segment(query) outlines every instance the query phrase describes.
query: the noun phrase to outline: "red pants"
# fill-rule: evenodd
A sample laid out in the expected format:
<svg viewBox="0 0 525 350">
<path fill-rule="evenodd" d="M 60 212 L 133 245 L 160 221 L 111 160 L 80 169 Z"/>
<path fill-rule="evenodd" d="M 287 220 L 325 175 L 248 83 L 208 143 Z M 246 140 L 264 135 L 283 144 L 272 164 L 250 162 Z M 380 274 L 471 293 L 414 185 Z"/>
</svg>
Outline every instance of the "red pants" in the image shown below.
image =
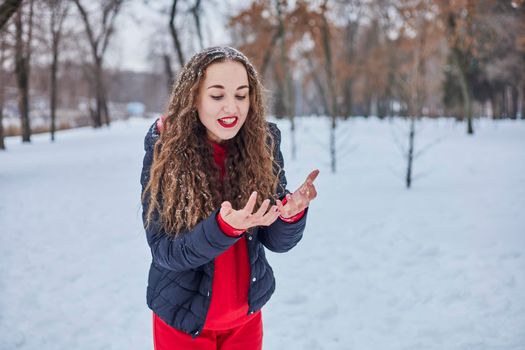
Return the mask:
<svg viewBox="0 0 525 350">
<path fill-rule="evenodd" d="M 253 350 L 262 350 L 262 341 L 263 333 L 261 312 L 256 316 L 243 325 L 231 329 L 218 331 L 204 329 L 199 336 L 194 339 L 189 335 L 178 330 L 170 326 L 153 313 L 153 327 L 154 349 L 157 350 Z"/>
</svg>

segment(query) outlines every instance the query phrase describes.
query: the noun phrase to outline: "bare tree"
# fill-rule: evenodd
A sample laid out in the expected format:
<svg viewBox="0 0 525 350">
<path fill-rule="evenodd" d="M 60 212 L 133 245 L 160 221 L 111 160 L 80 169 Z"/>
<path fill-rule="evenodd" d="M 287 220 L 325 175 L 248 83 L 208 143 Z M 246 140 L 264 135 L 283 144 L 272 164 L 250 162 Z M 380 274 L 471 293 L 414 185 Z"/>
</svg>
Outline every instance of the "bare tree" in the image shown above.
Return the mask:
<svg viewBox="0 0 525 350">
<path fill-rule="evenodd" d="M 278 37 L 280 41 L 280 64 L 283 72 L 281 76 L 280 82 L 282 94 L 282 100 L 285 114 L 290 122 L 291 140 L 291 157 L 294 161 L 296 158 L 297 149 L 295 133 L 295 105 L 293 95 L 293 77 L 291 76 L 288 61 L 288 48 L 286 46 L 286 34 L 285 21 L 287 2 L 286 0 L 276 0 L 276 5 L 278 24 Z"/>
<path fill-rule="evenodd" d="M 19 8 L 15 17 L 16 34 L 15 55 L 15 71 L 17 78 L 17 82 L 19 93 L 19 110 L 22 128 L 22 142 L 30 142 L 31 133 L 29 111 L 30 113 L 29 94 L 29 82 L 30 70 L 31 48 L 33 21 L 33 12 L 34 0 L 29 0 L 29 11 L 27 23 L 27 34 L 25 38 L 24 37 L 23 7 Z"/>
<path fill-rule="evenodd" d="M 330 138 L 331 169 L 334 174 L 336 171 L 336 129 L 337 99 L 335 87 L 335 79 L 333 75 L 333 68 L 331 48 L 331 39 L 329 25 L 326 16 L 328 0 L 324 0 L 324 1 L 320 8 L 321 11 L 322 27 L 321 26 L 323 46 L 325 57 L 325 69 L 328 81 L 327 80 L 330 99 L 330 115 L 331 119 Z"/>
<path fill-rule="evenodd" d="M 6 149 L 4 141 L 3 118 L 3 113 L 5 101 L 5 92 L 6 80 L 4 68 L 5 56 L 6 51 L 7 47 L 5 38 L 4 33 L 0 31 L 0 150 L 4 150 Z"/>
<path fill-rule="evenodd" d="M 202 31 L 200 19 L 201 15 L 201 0 L 195 0 L 195 2 L 194 6 L 192 6 L 190 10 L 193 16 L 195 23 L 198 38 L 200 47 L 200 49 L 203 49 L 204 47 Z"/>
<path fill-rule="evenodd" d="M 111 37 L 114 32 L 114 26 L 115 20 L 120 10 L 124 0 L 113 0 L 103 2 L 101 14 L 99 33 L 96 33 L 93 27 L 92 20 L 81 0 L 74 0 L 85 26 L 86 33 L 90 44 L 93 63 L 93 69 L 92 73 L 94 80 L 94 87 L 96 99 L 96 110 L 93 117 L 93 126 L 96 128 L 102 126 L 103 122 L 109 126 L 110 122 L 110 117 L 107 102 L 107 94 L 103 77 L 103 60 Z"/>
<path fill-rule="evenodd" d="M 437 2 L 441 8 L 441 18 L 447 30 L 446 38 L 450 50 L 451 60 L 456 71 L 461 93 L 463 105 L 463 115 L 467 122 L 467 133 L 470 135 L 474 134 L 472 121 L 473 97 L 473 93 L 471 83 L 468 77 L 468 72 L 474 57 L 475 32 L 473 28 L 474 19 L 476 15 L 476 3 L 472 0 L 464 0 L 457 2 Z"/>
<path fill-rule="evenodd" d="M 341 12 L 340 13 L 344 14 L 345 23 L 343 33 L 346 44 L 344 49 L 343 62 L 339 62 L 339 65 L 344 64 L 346 68 L 353 65 L 356 60 L 356 45 L 360 23 L 359 20 L 362 14 L 363 6 L 360 0 L 340 0 L 338 4 Z M 351 117 L 353 110 L 353 90 L 354 80 L 353 76 L 346 73 L 342 83 L 343 103 L 342 114 L 346 117 Z"/>
<path fill-rule="evenodd" d="M 414 180 L 413 171 L 413 165 L 416 158 L 423 154 L 426 149 L 415 150 L 416 126 L 416 121 L 420 119 L 423 115 L 423 108 L 427 100 L 427 70 L 428 60 L 432 53 L 432 48 L 437 45 L 435 42 L 439 38 L 439 30 L 432 26 L 434 22 L 430 20 L 438 15 L 433 11 L 433 7 L 425 0 L 419 0 L 411 3 L 406 3 L 400 2 L 396 9 L 401 17 L 400 21 L 404 26 L 404 31 L 416 33 L 414 38 L 409 36 L 402 38 L 406 44 L 405 50 L 407 54 L 404 65 L 400 67 L 397 79 L 397 86 L 399 92 L 408 105 L 408 116 L 410 120 L 408 136 L 408 148 L 404 154 L 407 162 L 405 180 L 406 188 L 410 189 Z"/>
<path fill-rule="evenodd" d="M 422 111 L 424 100 L 424 88 L 425 70 L 424 51 L 426 39 L 426 28 L 423 23 L 423 19 L 419 18 L 416 49 L 414 53 L 414 61 L 413 66 L 414 82 L 410 84 L 409 109 L 408 107 L 410 121 L 409 142 L 407 157 L 406 188 L 411 188 L 412 180 L 414 154 L 415 124 L 417 119 L 422 115 Z"/>
<path fill-rule="evenodd" d="M 50 25 L 52 58 L 51 68 L 50 75 L 51 73 L 50 94 L 50 109 L 51 125 L 50 127 L 51 141 L 55 141 L 56 121 L 57 93 L 57 76 L 59 57 L 59 49 L 62 32 L 63 24 L 69 10 L 68 2 L 64 0 L 48 0 L 47 3 L 51 13 Z"/>
<path fill-rule="evenodd" d="M 2 29 L 9 19 L 18 9 L 21 5 L 22 4 L 22 0 L 5 0 L 0 6 L 0 29 Z"/>
<path fill-rule="evenodd" d="M 172 39 L 173 43 L 179 62 L 181 68 L 185 65 L 185 60 L 181 44 L 179 39 L 178 32 L 175 26 L 175 21 L 177 12 L 177 8 L 178 0 L 173 0 L 170 13 L 169 26 Z"/>
</svg>

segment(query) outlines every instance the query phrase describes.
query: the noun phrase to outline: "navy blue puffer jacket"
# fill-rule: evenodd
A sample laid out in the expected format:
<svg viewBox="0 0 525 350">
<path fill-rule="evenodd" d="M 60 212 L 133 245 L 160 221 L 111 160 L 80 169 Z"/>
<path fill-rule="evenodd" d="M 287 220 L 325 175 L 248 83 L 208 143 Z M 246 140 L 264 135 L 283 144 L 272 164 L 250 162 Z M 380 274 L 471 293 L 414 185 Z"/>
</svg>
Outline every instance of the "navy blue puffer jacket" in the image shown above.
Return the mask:
<svg viewBox="0 0 525 350">
<path fill-rule="evenodd" d="M 221 230 L 216 222 L 217 209 L 207 218 L 198 223 L 193 229 L 174 238 L 170 237 L 164 232 L 157 212 L 146 229 L 145 217 L 148 207 L 148 203 L 143 202 L 143 219 L 148 243 L 151 249 L 152 259 L 148 276 L 147 303 L 150 309 L 169 325 L 194 337 L 198 336 L 203 328 L 211 299 L 214 259 L 240 239 L 227 236 Z M 306 222 L 306 214 L 296 223 L 287 223 L 278 219 L 269 226 L 252 228 L 245 232 L 251 271 L 248 297 L 249 313 L 255 313 L 269 300 L 275 289 L 275 281 L 273 272 L 265 256 L 265 247 L 275 252 L 286 252 L 296 245 L 302 237 Z M 145 138 L 145 153 L 141 178 L 142 192 L 147 184 L 152 163 L 154 145 L 159 137 L 155 122 L 150 128 Z M 280 149 L 280 132 L 275 124 L 268 122 L 268 131 L 272 134 L 275 141 L 274 158 L 283 170 L 283 158 Z M 286 193 L 286 178 L 282 169 L 279 176 L 278 196 L 282 198 Z"/>
</svg>

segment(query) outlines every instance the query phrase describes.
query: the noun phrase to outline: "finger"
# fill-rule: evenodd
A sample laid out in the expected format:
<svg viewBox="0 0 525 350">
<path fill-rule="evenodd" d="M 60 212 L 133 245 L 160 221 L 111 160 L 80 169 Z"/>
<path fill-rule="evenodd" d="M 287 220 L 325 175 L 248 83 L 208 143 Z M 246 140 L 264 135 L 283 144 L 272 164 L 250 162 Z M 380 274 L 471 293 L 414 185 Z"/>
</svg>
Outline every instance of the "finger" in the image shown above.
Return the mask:
<svg viewBox="0 0 525 350">
<path fill-rule="evenodd" d="M 317 192 L 315 186 L 312 185 L 310 189 L 310 200 L 311 200 L 317 197 Z"/>
<path fill-rule="evenodd" d="M 312 186 L 314 181 L 317 177 L 319 173 L 319 169 L 315 169 L 317 170 L 312 171 L 307 177 L 305 181 L 298 190 L 299 190 L 300 193 L 304 195 L 308 198 L 310 197 L 309 193 L 310 191 L 309 186 Z"/>
<path fill-rule="evenodd" d="M 289 213 L 296 209 L 295 208 L 296 205 L 292 194 L 287 194 L 286 197 L 287 202 L 286 203 L 284 207 L 287 209 L 288 213 Z"/>
<path fill-rule="evenodd" d="M 276 202 L 278 209 L 279 215 L 283 215 L 283 217 L 287 217 L 289 212 L 287 208 L 283 205 L 281 200 L 276 200 Z"/>
<path fill-rule="evenodd" d="M 283 205 L 281 200 L 277 199 L 276 202 L 276 206 L 277 204 L 278 211 L 283 212 L 285 211 L 284 205 Z"/>
<path fill-rule="evenodd" d="M 314 199 L 317 194 L 317 192 L 315 186 L 311 183 L 307 185 L 306 190 L 306 196 L 308 199 L 309 200 Z"/>
<path fill-rule="evenodd" d="M 287 202 L 285 206 L 284 206 L 286 210 L 285 216 L 284 214 L 283 217 L 288 217 L 292 216 L 299 211 L 300 211 L 301 207 L 300 207 L 302 200 L 300 200 L 301 196 L 303 196 L 299 193 L 294 193 L 294 195 L 287 194 L 286 199 L 287 197 Z"/>
<path fill-rule="evenodd" d="M 247 202 L 247 203 L 243 209 L 246 213 L 248 215 L 252 214 L 255 205 L 257 200 L 257 193 L 255 190 L 250 196 Z"/>
<path fill-rule="evenodd" d="M 262 218 L 261 223 L 262 221 L 261 225 L 266 226 L 270 225 L 271 224 L 279 217 L 280 213 L 277 205 L 273 205 L 269 210 Z"/>
<path fill-rule="evenodd" d="M 231 213 L 233 210 L 233 209 L 230 202 L 226 201 L 223 201 L 221 205 L 221 215 L 225 215 L 224 216 L 231 214 Z"/>
<path fill-rule="evenodd" d="M 267 210 L 270 204 L 270 200 L 269 199 L 265 199 L 258 210 L 257 211 L 253 216 L 253 218 L 257 220 L 258 219 L 263 217 Z"/>
<path fill-rule="evenodd" d="M 307 185 L 306 183 L 302 185 L 299 189 L 299 193 L 303 195 L 306 195 Z"/>
<path fill-rule="evenodd" d="M 290 204 L 290 211 L 294 212 L 298 210 L 298 209 L 304 201 L 305 195 L 299 191 L 299 193 L 292 194 L 288 195 L 288 200 Z"/>
<path fill-rule="evenodd" d="M 292 212 L 296 212 L 303 207 L 306 202 L 307 204 L 308 199 L 305 192 L 305 189 L 301 189 L 304 191 L 300 191 L 291 196 L 291 206 Z"/>
<path fill-rule="evenodd" d="M 306 182 L 309 180 L 313 183 L 314 180 L 316 179 L 320 172 L 318 169 L 316 169 L 312 171 L 307 177 Z"/>
</svg>

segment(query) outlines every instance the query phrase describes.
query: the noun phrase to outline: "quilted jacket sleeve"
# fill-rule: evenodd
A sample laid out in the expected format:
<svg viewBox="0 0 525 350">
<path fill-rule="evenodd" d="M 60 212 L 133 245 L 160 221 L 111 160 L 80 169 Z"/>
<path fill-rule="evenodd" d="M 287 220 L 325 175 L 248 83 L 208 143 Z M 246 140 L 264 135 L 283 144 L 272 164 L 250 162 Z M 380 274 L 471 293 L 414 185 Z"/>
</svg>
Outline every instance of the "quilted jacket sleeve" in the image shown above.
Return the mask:
<svg viewBox="0 0 525 350">
<path fill-rule="evenodd" d="M 182 271 L 192 269 L 202 265 L 210 261 L 233 245 L 239 238 L 225 235 L 220 229 L 217 222 L 216 217 L 218 209 L 207 218 L 198 223 L 191 231 L 185 232 L 173 238 L 166 234 L 161 224 L 158 212 L 154 212 L 149 226 L 146 225 L 146 215 L 148 208 L 147 196 L 142 203 L 143 211 L 142 215 L 148 243 L 150 247 L 154 263 L 171 270 L 178 271 Z M 150 128 L 146 136 L 144 145 L 145 151 L 141 176 L 142 191 L 143 191 L 149 179 L 149 174 L 153 159 L 153 152 L 155 143 L 158 139 L 159 135 L 156 129 L 156 122 Z"/>
<path fill-rule="evenodd" d="M 263 226 L 259 228 L 258 238 L 263 245 L 271 251 L 280 253 L 289 251 L 301 240 L 306 223 L 308 208 L 306 208 L 305 213 L 301 219 L 293 223 L 289 223 L 278 219 L 272 224 L 268 226 Z M 289 192 L 286 188 L 287 182 L 284 170 L 284 162 L 282 153 L 280 149 L 281 135 L 279 130 L 274 123 L 268 123 L 269 130 L 274 139 L 274 158 L 280 169 L 276 168 L 275 171 L 279 171 L 279 184 L 277 190 L 278 197 L 282 199 Z"/>
</svg>

